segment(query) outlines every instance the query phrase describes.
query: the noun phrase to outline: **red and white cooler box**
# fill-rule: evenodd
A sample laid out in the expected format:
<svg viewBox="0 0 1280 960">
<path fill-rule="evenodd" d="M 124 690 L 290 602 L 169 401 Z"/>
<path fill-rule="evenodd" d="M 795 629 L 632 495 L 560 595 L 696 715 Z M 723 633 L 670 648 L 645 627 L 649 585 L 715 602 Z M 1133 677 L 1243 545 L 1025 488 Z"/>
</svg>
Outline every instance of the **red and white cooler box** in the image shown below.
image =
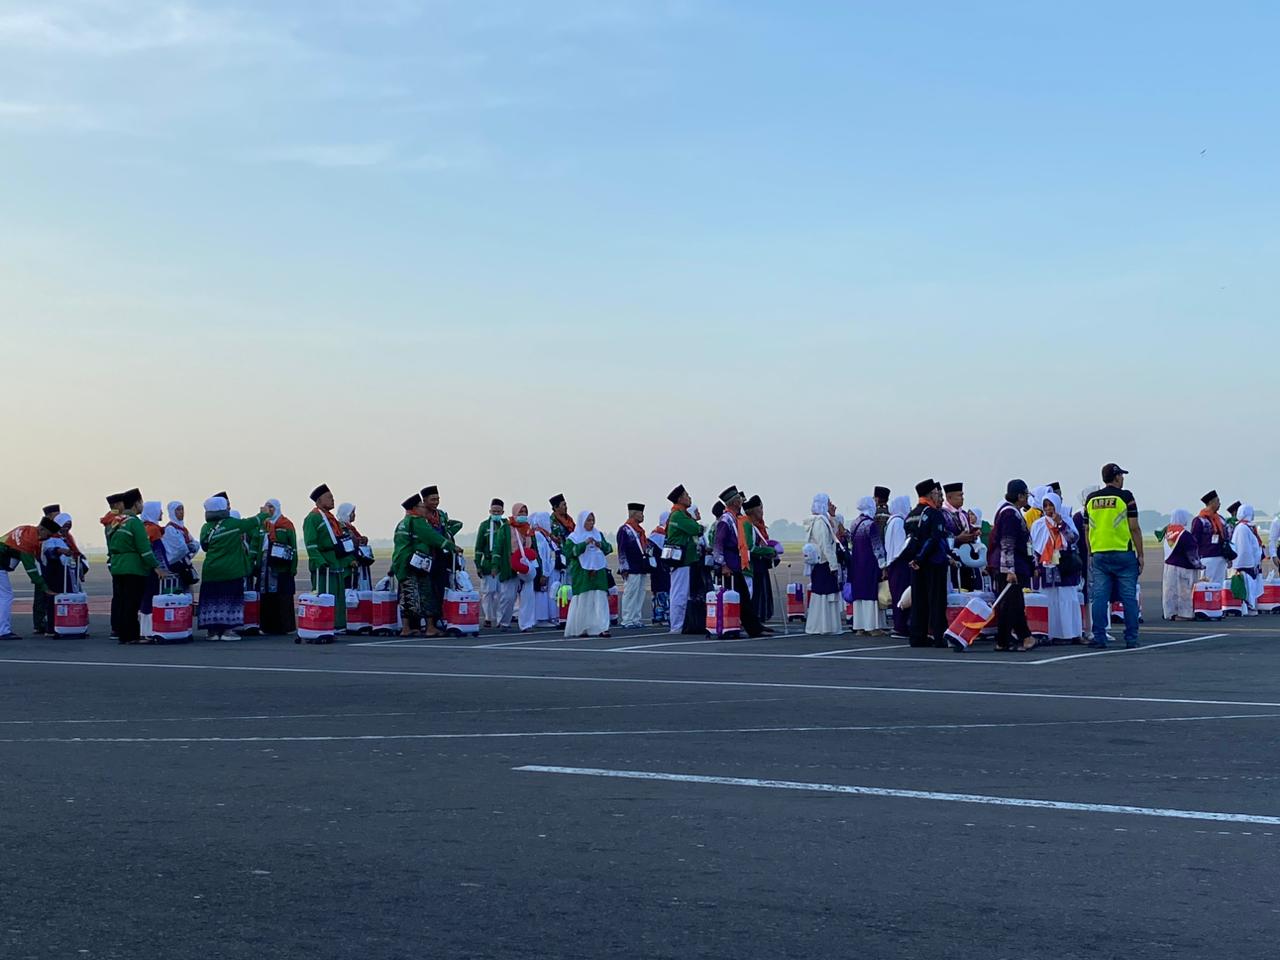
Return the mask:
<svg viewBox="0 0 1280 960">
<path fill-rule="evenodd" d="M 1110 617 L 1112 624 L 1124 624 L 1124 612 L 1123 603 L 1119 601 L 1113 601 L 1111 605 Z M 1142 591 L 1141 584 L 1137 584 L 1136 595 L 1138 605 L 1140 622 L 1142 618 Z"/>
<path fill-rule="evenodd" d="M 953 591 L 948 594 L 946 617 L 948 624 L 952 623 L 959 614 L 964 611 L 969 601 L 975 598 L 982 599 L 989 607 L 995 600 L 994 594 L 984 591 L 965 592 Z M 993 622 L 980 632 L 984 635 L 993 634 L 997 630 Z"/>
<path fill-rule="evenodd" d="M 786 615 L 787 620 L 802 620 L 806 619 L 805 589 L 803 583 L 787 583 L 785 593 Z"/>
<path fill-rule="evenodd" d="M 1033 636 L 1047 638 L 1049 634 L 1049 600 L 1046 594 L 1038 592 L 1024 593 L 1024 601 L 1028 626 Z"/>
<path fill-rule="evenodd" d="M 345 595 L 347 618 L 346 634 L 366 634 L 371 632 L 373 628 L 373 592 L 369 590 L 346 589 Z"/>
<path fill-rule="evenodd" d="M 1196 583 L 1193 588 L 1193 615 L 1196 620 L 1220 620 L 1223 616 L 1222 591 L 1222 584 L 1218 582 L 1205 581 Z"/>
<path fill-rule="evenodd" d="M 65 637 L 82 637 L 88 634 L 89 615 L 88 596 L 81 592 L 68 592 L 55 595 L 54 602 L 54 635 Z"/>
<path fill-rule="evenodd" d="M 619 622 L 620 612 L 620 596 L 617 586 L 608 588 L 608 605 L 611 625 L 615 625 Z"/>
<path fill-rule="evenodd" d="M 181 594 L 163 594 L 155 596 L 152 602 L 152 634 L 165 642 L 180 642 L 192 639 L 194 624 L 194 608 L 192 595 L 188 593 Z"/>
<path fill-rule="evenodd" d="M 1280 609 L 1280 578 L 1270 575 L 1263 580 L 1261 592 L 1256 605 L 1259 612 L 1277 613 Z"/>
<path fill-rule="evenodd" d="M 335 633 L 336 611 L 335 597 L 331 594 L 306 593 L 298 597 L 296 609 L 297 640 L 302 641 L 332 640 Z"/>
<path fill-rule="evenodd" d="M 949 626 L 946 632 L 947 637 L 954 639 L 964 646 L 969 647 L 982 633 L 992 618 L 993 610 L 990 602 L 983 595 L 972 594 L 950 594 L 948 601 Z M 964 605 L 958 608 L 952 617 L 951 598 L 965 598 Z"/>
<path fill-rule="evenodd" d="M 446 634 L 454 636 L 477 636 L 480 630 L 481 599 L 479 593 L 473 590 L 464 590 L 452 588 L 445 591 L 442 603 L 442 619 Z"/>
<path fill-rule="evenodd" d="M 371 628 L 373 633 L 380 635 L 390 635 L 399 632 L 400 628 L 398 599 L 395 591 L 385 590 L 371 591 Z"/>
<path fill-rule="evenodd" d="M 245 590 L 244 595 L 244 617 L 242 626 L 237 628 L 237 632 L 246 635 L 261 633 L 260 622 L 260 594 L 256 591 Z"/>
<path fill-rule="evenodd" d="M 737 591 L 731 589 L 717 590 L 706 593 L 707 612 L 706 617 L 706 629 L 708 634 L 718 637 L 733 636 L 741 633 L 741 617 L 740 596 Z"/>
<path fill-rule="evenodd" d="M 1221 585 L 1219 592 L 1221 599 L 1223 616 L 1244 616 L 1245 601 L 1234 596 L 1229 582 Z"/>
</svg>

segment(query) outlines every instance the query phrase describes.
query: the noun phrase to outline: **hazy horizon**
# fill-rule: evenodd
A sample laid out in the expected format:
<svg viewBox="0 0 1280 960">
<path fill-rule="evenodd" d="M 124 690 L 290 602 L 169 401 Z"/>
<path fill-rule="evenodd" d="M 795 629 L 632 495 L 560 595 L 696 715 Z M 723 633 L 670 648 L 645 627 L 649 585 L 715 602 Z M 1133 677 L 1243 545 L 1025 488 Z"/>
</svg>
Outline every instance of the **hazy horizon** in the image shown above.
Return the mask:
<svg viewBox="0 0 1280 960">
<path fill-rule="evenodd" d="M 1195 508 L 1208 487 L 1273 511 L 1280 459 L 1267 441 L 1265 352 L 1279 296 L 1275 37 L 1280 14 L 1272 5 L 1084 4 L 1071 7 L 729 3 L 704 0 L 181 2 L 169 0 L 0 1 L 0 292 L 9 404 L 6 530 L 58 499 L 90 531 L 108 492 L 138 485 L 149 499 L 183 499 L 195 520 L 208 493 L 226 488 L 241 509 L 275 496 L 299 519 L 317 482 L 356 504 L 367 535 L 389 537 L 405 495 L 437 482 L 448 511 L 473 529 L 494 495 L 539 509 L 559 490 L 615 528 L 629 499 L 648 503 L 651 524 L 674 483 L 687 483 L 705 511 L 728 483 L 763 496 L 769 516 L 802 521 L 815 491 L 829 492 L 848 516 L 877 482 L 907 494 L 918 479 L 962 480 L 988 516 L 1009 477 L 1061 482 L 1073 502 L 1108 460 L 1124 465 L 1141 509 Z"/>
</svg>

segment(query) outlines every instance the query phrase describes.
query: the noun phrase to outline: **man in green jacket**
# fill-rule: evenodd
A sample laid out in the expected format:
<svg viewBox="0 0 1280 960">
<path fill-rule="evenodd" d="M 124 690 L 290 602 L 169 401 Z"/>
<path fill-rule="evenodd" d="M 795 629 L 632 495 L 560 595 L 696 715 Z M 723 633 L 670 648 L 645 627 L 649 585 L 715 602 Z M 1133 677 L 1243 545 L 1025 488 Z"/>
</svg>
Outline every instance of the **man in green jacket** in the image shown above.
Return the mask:
<svg viewBox="0 0 1280 960">
<path fill-rule="evenodd" d="M 697 545 L 705 528 L 689 515 L 692 499 L 683 484 L 674 488 L 667 497 L 672 506 L 667 524 L 666 545 L 664 553 L 671 553 L 667 561 L 671 566 L 670 613 L 671 634 L 682 633 L 690 592 L 692 569 L 699 561 Z"/>
<path fill-rule="evenodd" d="M 139 490 L 135 488 L 122 495 L 124 520 L 113 527 L 108 534 L 108 567 L 112 577 L 113 588 L 111 612 L 112 631 L 120 644 L 138 643 L 141 638 L 139 617 L 148 575 L 158 566 L 145 526 L 139 517 L 143 499 Z"/>
<path fill-rule="evenodd" d="M 489 516 L 480 524 L 475 541 L 474 557 L 481 595 L 482 615 L 485 627 L 498 625 L 501 590 L 499 574 L 500 564 L 497 559 L 503 550 L 501 543 L 505 541 L 506 566 L 509 571 L 510 533 L 504 515 L 505 504 L 500 498 L 494 498 L 491 503 Z"/>
<path fill-rule="evenodd" d="M 422 629 L 425 605 L 424 596 L 429 590 L 429 571 L 423 569 L 430 559 L 429 551 L 421 540 L 420 523 L 424 524 L 425 508 L 421 494 L 415 494 L 401 502 L 406 514 L 397 525 L 394 533 L 391 571 L 399 585 L 399 596 L 402 613 L 402 627 L 401 636 L 410 637 Z M 429 635 L 436 625 L 431 621 L 427 627 Z"/>
<path fill-rule="evenodd" d="M 345 630 L 346 624 L 345 572 L 352 562 L 355 552 L 355 546 L 350 537 L 344 536 L 338 521 L 333 514 L 334 496 L 327 485 L 322 484 L 311 492 L 310 497 L 315 505 L 304 521 L 304 541 L 314 592 L 332 594 L 335 601 L 335 630 Z"/>
</svg>

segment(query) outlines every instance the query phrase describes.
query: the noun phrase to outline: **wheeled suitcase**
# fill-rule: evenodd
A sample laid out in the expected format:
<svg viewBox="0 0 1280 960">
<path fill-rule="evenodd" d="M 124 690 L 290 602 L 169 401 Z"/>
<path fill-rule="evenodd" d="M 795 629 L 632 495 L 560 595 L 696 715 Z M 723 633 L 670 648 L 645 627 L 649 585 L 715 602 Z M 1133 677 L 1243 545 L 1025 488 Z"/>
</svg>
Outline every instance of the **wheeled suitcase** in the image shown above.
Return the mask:
<svg viewBox="0 0 1280 960">
<path fill-rule="evenodd" d="M 735 637 L 741 634 L 740 596 L 737 591 L 721 587 L 706 593 L 707 614 L 706 619 L 706 629 L 708 634 L 714 637 Z"/>
<path fill-rule="evenodd" d="M 152 604 L 152 635 L 161 642 L 169 643 L 190 642 L 193 637 L 194 615 L 194 604 L 191 594 L 163 592 L 154 597 Z M 180 589 L 178 578 L 167 578 L 161 584 L 161 591 Z"/>
<path fill-rule="evenodd" d="M 336 599 L 332 591 L 330 570 L 322 567 L 325 592 L 314 591 L 302 594 L 297 599 L 296 610 L 297 632 L 295 643 L 333 643 L 336 632 Z M 322 580 L 321 576 L 317 575 L 316 583 L 318 587 Z"/>
<path fill-rule="evenodd" d="M 56 636 L 74 638 L 86 637 L 88 633 L 89 611 L 87 595 L 82 592 L 77 571 L 64 564 L 64 575 L 63 592 L 54 596 L 54 612 L 53 631 Z M 34 602 L 44 602 L 41 597 L 36 597 Z"/>
<path fill-rule="evenodd" d="M 480 632 L 481 600 L 479 593 L 473 590 L 464 590 L 459 587 L 456 568 L 451 577 L 450 585 L 444 592 L 442 604 L 441 627 L 447 635 L 455 637 L 470 636 L 478 636 Z"/>
<path fill-rule="evenodd" d="M 234 631 L 242 636 L 256 636 L 261 634 L 260 616 L 261 604 L 260 592 L 248 589 L 244 591 L 244 605 L 243 624 Z"/>
</svg>

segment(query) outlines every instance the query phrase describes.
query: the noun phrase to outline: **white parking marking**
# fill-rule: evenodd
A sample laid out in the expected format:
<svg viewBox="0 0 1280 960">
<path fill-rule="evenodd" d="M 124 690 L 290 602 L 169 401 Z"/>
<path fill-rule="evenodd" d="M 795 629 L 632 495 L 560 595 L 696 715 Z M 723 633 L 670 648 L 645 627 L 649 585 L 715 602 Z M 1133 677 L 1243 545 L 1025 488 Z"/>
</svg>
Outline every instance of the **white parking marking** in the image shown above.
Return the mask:
<svg viewBox="0 0 1280 960">
<path fill-rule="evenodd" d="M 1122 646 L 1115 649 L 1100 650 L 1031 661 L 1034 665 L 1043 665 L 1085 658 L 1122 653 L 1136 654 L 1146 650 L 1185 644 L 1226 637 L 1229 634 L 1215 634 L 1198 637 L 1152 644 L 1145 644 L 1136 648 L 1126 648 Z"/>
<path fill-rule="evenodd" d="M 900 649 L 909 647 L 909 644 L 894 644 L 890 645 L 845 649 L 829 651 L 821 651 L 800 656 L 805 659 L 835 657 L 839 655 L 853 653 L 862 653 L 890 649 Z"/>
<path fill-rule="evenodd" d="M 889 798 L 897 798 L 1094 813 L 1133 815 L 1152 817 L 1274 825 L 1280 825 L 1280 817 L 1260 815 L 1093 803 L 1005 797 L 847 785 L 625 770 L 528 765 L 512 768 L 517 771 L 539 773 L 746 787 L 843 794 Z"/>
</svg>

